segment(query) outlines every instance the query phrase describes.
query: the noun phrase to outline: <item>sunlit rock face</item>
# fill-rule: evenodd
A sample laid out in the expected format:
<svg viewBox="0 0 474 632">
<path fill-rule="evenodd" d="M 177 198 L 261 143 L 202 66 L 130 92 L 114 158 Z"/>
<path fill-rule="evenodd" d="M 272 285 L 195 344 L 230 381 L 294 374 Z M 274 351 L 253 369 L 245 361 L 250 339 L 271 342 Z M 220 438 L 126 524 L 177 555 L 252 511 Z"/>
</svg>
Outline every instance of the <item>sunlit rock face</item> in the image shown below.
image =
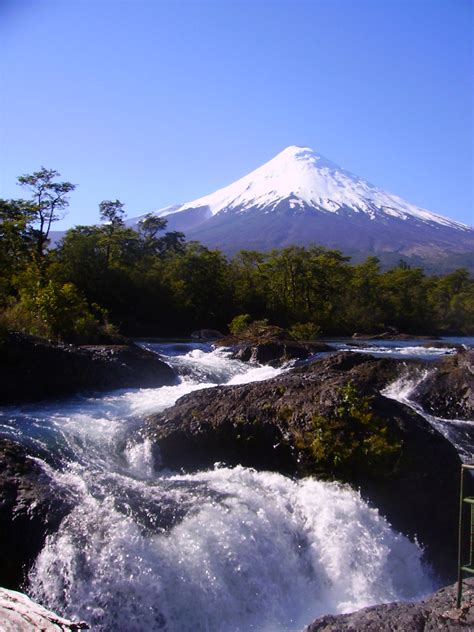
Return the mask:
<svg viewBox="0 0 474 632">
<path fill-rule="evenodd" d="M 0 588 L 0 612 L 1 630 L 5 632 L 32 632 L 40 630 L 43 632 L 75 632 L 81 629 L 88 629 L 89 626 L 84 622 L 75 622 L 65 619 L 43 607 L 30 599 L 24 594 L 14 591 Z"/>
</svg>

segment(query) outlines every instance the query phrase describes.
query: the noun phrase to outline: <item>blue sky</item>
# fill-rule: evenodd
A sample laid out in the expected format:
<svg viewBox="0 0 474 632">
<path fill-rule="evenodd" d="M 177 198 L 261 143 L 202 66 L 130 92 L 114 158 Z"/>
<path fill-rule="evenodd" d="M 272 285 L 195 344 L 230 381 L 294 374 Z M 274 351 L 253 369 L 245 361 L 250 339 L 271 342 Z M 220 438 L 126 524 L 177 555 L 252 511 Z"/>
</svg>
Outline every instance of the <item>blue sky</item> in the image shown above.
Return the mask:
<svg viewBox="0 0 474 632">
<path fill-rule="evenodd" d="M 128 217 L 208 194 L 254 169 L 290 144 L 309 146 L 350 171 L 422 207 L 473 225 L 473 6 L 471 0 L 251 0 L 170 0 L 0 0 L 0 197 L 21 197 L 15 178 L 43 166 L 59 170 L 63 178 L 78 184 L 67 216 L 56 228 L 97 222 L 99 201 L 118 198 L 125 203 Z"/>
</svg>

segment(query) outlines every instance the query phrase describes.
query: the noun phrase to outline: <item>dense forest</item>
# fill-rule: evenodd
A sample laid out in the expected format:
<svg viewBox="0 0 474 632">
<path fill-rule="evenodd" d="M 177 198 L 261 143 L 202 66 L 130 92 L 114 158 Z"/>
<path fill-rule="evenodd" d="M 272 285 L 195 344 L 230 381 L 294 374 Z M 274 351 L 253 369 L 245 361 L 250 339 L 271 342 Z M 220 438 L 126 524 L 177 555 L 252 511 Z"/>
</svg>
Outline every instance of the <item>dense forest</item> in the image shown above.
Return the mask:
<svg viewBox="0 0 474 632">
<path fill-rule="evenodd" d="M 196 242 L 187 242 L 181 232 L 166 232 L 166 221 L 149 214 L 142 219 L 135 230 L 126 226 L 124 206 L 119 200 L 99 202 L 98 225 L 71 228 L 54 248 L 49 245 L 50 228 L 66 211 L 74 184 L 58 181 L 59 172 L 43 168 L 37 172 L 19 177 L 18 182 L 28 194 L 28 199 L 0 200 L 0 327 L 38 335 L 49 339 L 82 342 L 98 341 L 116 333 L 137 336 L 186 336 L 194 329 L 205 327 L 226 330 L 229 323 L 238 316 L 236 323 L 266 319 L 270 322 L 290 329 L 296 337 L 350 335 L 356 332 L 375 333 L 391 329 L 412 334 L 474 334 L 474 281 L 463 268 L 444 275 L 428 275 L 420 268 L 412 268 L 402 261 L 392 269 L 382 270 L 376 256 L 355 265 L 339 251 L 325 249 L 316 245 L 307 248 L 294 246 L 265 253 L 243 250 L 231 259 Z"/>
</svg>

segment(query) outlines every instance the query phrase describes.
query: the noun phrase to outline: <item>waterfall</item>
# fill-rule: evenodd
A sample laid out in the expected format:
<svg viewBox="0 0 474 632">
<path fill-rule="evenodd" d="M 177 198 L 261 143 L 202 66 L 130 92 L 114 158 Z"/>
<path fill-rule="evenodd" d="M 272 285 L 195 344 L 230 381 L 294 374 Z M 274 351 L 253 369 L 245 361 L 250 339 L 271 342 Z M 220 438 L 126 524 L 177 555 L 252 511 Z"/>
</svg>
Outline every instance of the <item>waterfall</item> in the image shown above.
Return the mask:
<svg viewBox="0 0 474 632">
<path fill-rule="evenodd" d="M 150 349 L 161 352 L 181 376 L 180 384 L 154 389 L 128 389 L 92 396 L 1 409 L 0 432 L 43 454 L 42 467 L 75 498 L 75 506 L 56 532 L 49 536 L 30 573 L 27 590 L 36 600 L 66 616 L 87 620 L 96 631 L 223 632 L 297 632 L 320 614 L 345 612 L 383 601 L 419 598 L 436 588 L 419 546 L 397 532 L 351 488 L 310 478 L 297 481 L 282 475 L 240 467 L 228 468 L 217 465 L 212 469 L 187 475 L 154 469 L 153 445 L 138 438 L 145 416 L 165 409 L 187 392 L 220 384 L 243 383 L 275 376 L 283 369 L 251 367 L 205 345 L 147 345 Z"/>
</svg>

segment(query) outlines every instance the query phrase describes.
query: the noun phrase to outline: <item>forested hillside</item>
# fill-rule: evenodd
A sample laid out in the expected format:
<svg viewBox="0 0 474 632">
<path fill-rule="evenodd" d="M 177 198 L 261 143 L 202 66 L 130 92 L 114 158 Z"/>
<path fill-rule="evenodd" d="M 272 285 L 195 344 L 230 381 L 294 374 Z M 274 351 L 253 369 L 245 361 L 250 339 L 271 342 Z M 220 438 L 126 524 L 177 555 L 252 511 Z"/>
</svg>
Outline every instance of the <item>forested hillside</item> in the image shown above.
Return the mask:
<svg viewBox="0 0 474 632">
<path fill-rule="evenodd" d="M 57 182 L 58 172 L 42 168 L 33 174 L 20 177 L 19 182 L 29 193 L 29 199 L 0 200 L 0 326 L 49 338 L 75 342 L 90 342 L 119 332 L 126 335 L 145 336 L 187 335 L 194 329 L 206 326 L 223 330 L 236 316 L 246 314 L 245 320 L 266 320 L 291 329 L 302 336 L 350 335 L 355 332 L 376 333 L 391 328 L 411 334 L 474 334 L 474 281 L 463 268 L 442 276 L 428 275 L 420 268 L 412 268 L 402 261 L 390 270 L 381 270 L 378 259 L 372 256 L 356 266 L 340 252 L 318 246 L 300 247 L 293 246 L 264 253 L 244 250 L 229 258 L 194 241 L 186 242 L 181 232 L 166 232 L 166 219 L 145 215 L 135 231 L 125 225 L 124 205 L 119 200 L 99 202 L 98 225 L 76 227 L 68 231 L 56 248 L 48 247 L 50 228 L 66 209 L 69 195 L 75 188 L 70 182 Z"/>
</svg>

